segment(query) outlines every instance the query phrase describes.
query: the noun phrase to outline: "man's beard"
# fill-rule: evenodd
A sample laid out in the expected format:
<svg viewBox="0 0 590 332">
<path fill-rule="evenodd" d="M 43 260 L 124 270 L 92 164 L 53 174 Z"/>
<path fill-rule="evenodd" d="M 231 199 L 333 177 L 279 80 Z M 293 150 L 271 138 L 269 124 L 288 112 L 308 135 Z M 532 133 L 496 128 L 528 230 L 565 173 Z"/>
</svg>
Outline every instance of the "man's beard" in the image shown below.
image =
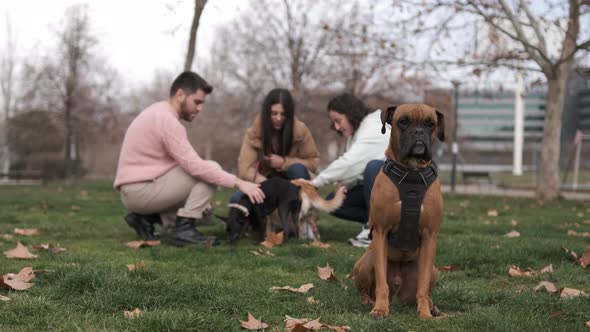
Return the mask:
<svg viewBox="0 0 590 332">
<path fill-rule="evenodd" d="M 187 122 L 191 122 L 193 118 L 188 111 L 186 105 L 186 99 L 181 103 L 180 108 L 180 113 L 179 115 L 181 119 L 187 121 Z"/>
</svg>

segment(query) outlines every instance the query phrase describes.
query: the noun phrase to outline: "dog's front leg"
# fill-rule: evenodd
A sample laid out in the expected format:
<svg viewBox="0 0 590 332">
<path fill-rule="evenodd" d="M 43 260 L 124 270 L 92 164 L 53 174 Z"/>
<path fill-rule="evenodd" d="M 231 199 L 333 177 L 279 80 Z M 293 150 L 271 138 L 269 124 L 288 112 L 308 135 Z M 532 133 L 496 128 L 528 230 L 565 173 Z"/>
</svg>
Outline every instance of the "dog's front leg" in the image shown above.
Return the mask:
<svg viewBox="0 0 590 332">
<path fill-rule="evenodd" d="M 370 314 L 376 318 L 384 318 L 388 316 L 389 312 L 389 289 L 387 281 L 387 254 L 388 246 L 386 234 L 383 228 L 377 226 L 373 229 L 372 236 L 372 243 L 375 254 L 375 264 L 374 268 L 375 280 L 375 305 Z"/>
<path fill-rule="evenodd" d="M 416 299 L 418 312 L 421 319 L 430 318 L 432 317 L 430 305 L 431 304 L 430 295 L 436 251 L 436 236 L 427 232 L 424 232 L 418 260 L 418 274 Z"/>
</svg>

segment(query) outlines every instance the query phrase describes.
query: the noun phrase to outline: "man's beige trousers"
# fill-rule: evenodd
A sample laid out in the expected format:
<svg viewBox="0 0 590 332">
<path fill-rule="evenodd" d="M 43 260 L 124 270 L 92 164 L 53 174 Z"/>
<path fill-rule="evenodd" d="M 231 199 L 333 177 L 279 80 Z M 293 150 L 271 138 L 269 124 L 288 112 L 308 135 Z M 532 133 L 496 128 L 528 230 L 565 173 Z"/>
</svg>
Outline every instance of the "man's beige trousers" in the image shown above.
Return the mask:
<svg viewBox="0 0 590 332">
<path fill-rule="evenodd" d="M 211 208 L 210 202 L 217 186 L 197 180 L 179 166 L 177 166 L 155 180 L 144 182 L 123 185 L 120 187 L 121 199 L 124 206 L 131 212 L 142 214 L 150 214 L 159 213 L 165 226 L 169 226 L 174 224 L 176 216 L 195 218 L 202 218 L 203 211 Z"/>
</svg>

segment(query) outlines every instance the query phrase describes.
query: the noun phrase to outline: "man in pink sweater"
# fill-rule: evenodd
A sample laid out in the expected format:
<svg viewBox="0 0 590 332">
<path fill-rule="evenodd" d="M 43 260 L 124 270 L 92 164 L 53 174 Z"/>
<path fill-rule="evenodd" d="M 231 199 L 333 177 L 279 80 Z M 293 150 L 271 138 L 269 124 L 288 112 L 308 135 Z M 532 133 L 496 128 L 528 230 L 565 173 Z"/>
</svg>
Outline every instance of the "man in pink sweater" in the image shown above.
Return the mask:
<svg viewBox="0 0 590 332">
<path fill-rule="evenodd" d="M 258 184 L 242 180 L 222 169 L 217 162 L 202 159 L 189 142 L 186 131 L 180 120 L 191 122 L 202 109 L 207 94 L 211 93 L 213 88 L 195 72 L 183 72 L 174 81 L 170 89 L 169 99 L 153 104 L 141 112 L 131 123 L 126 132 L 120 154 L 114 187 L 120 191 L 122 203 L 130 212 L 125 218 L 128 225 L 133 228 L 141 238 L 148 240 L 155 239 L 154 224 L 162 222 L 160 218 L 172 215 L 175 219 L 170 241 L 174 245 L 181 246 L 194 243 L 205 243 L 213 238 L 202 235 L 195 227 L 198 219 L 202 218 L 204 211 L 211 208 L 210 201 L 218 185 L 239 190 L 248 196 L 253 203 L 263 203 L 264 195 Z"/>
</svg>

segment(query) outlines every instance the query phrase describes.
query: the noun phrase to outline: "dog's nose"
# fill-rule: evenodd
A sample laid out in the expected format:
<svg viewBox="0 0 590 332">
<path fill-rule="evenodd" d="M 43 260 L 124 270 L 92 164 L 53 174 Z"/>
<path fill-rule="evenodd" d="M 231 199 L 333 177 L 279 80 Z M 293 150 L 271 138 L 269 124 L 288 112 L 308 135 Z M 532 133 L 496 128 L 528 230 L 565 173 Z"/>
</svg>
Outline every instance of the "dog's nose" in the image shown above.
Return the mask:
<svg viewBox="0 0 590 332">
<path fill-rule="evenodd" d="M 420 127 L 416 128 L 414 128 L 412 132 L 415 135 L 424 135 L 424 129 Z"/>
</svg>

